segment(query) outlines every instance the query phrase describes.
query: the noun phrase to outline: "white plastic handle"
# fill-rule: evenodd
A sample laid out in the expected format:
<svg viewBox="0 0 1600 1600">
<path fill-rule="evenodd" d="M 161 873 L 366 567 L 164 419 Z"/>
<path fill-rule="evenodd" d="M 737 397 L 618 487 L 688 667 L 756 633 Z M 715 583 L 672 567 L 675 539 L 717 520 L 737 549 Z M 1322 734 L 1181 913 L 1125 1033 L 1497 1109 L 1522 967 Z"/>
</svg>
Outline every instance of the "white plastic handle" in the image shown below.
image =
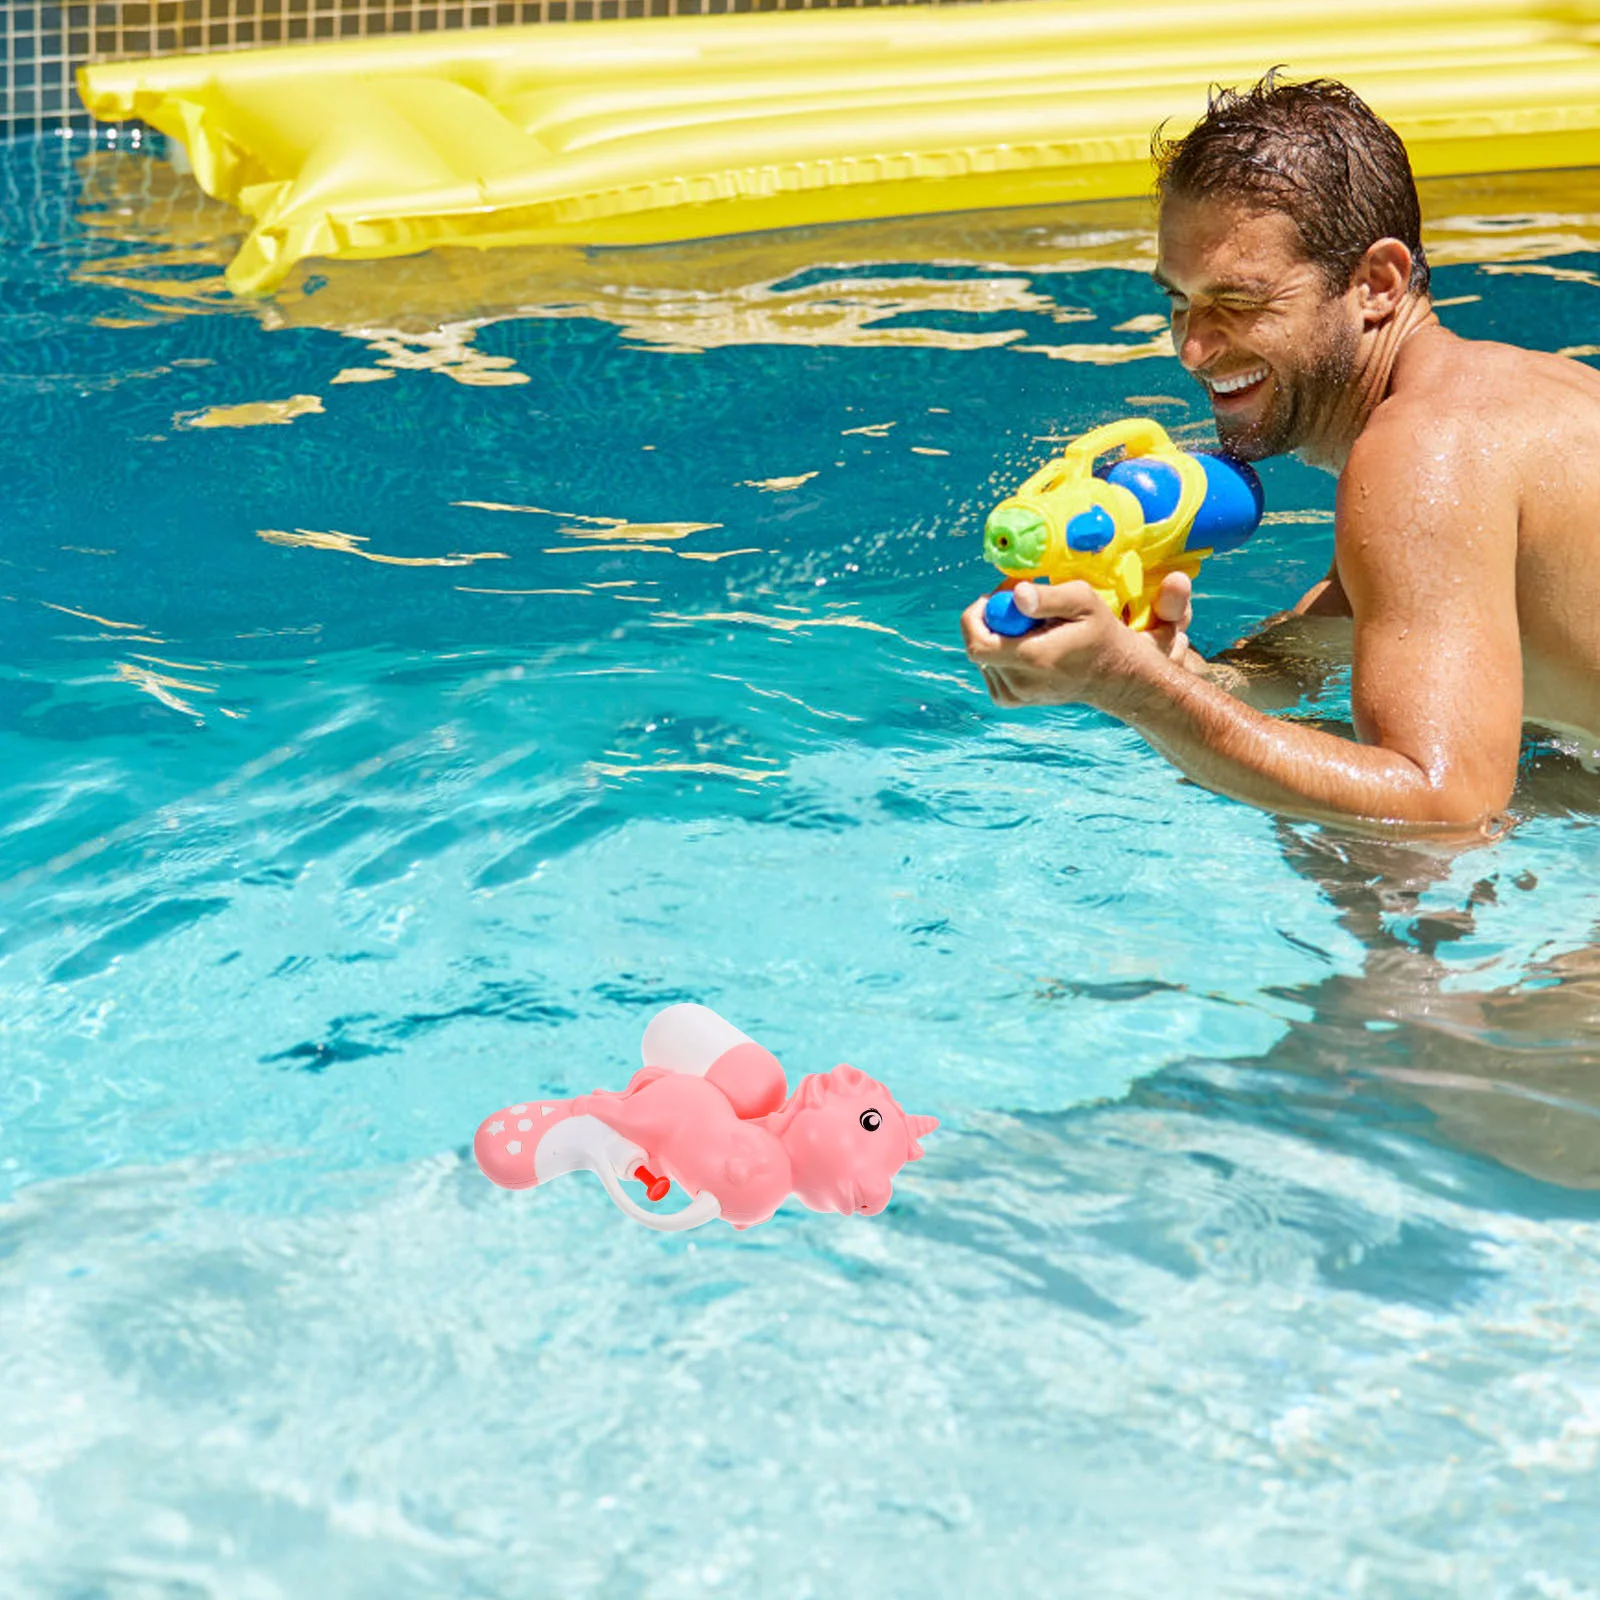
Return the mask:
<svg viewBox="0 0 1600 1600">
<path fill-rule="evenodd" d="M 667 1214 L 652 1213 L 638 1206 L 622 1189 L 617 1174 L 608 1166 L 597 1166 L 595 1170 L 615 1204 L 630 1218 L 651 1229 L 667 1232 L 686 1231 L 720 1217 L 720 1201 L 708 1190 L 703 1191 L 683 1210 Z"/>
</svg>

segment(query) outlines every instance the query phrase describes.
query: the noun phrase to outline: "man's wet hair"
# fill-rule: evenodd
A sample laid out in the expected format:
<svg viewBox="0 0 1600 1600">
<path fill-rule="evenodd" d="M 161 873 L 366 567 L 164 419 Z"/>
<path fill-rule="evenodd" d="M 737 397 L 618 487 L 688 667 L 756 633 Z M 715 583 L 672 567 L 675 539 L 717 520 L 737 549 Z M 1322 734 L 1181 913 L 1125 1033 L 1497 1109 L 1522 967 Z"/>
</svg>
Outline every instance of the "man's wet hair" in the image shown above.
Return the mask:
<svg viewBox="0 0 1600 1600">
<path fill-rule="evenodd" d="M 1421 238 L 1420 207 L 1409 159 L 1401 138 L 1348 87 L 1328 78 L 1286 83 L 1275 68 L 1246 90 L 1212 88 L 1204 117 L 1183 137 L 1169 140 L 1158 127 L 1152 140 L 1159 198 L 1228 199 L 1287 214 L 1296 226 L 1308 259 L 1320 270 L 1332 294 L 1343 294 L 1366 250 L 1379 239 L 1392 237 L 1406 244 L 1413 259 L 1409 288 L 1420 295 L 1429 291 L 1430 272 Z"/>
</svg>

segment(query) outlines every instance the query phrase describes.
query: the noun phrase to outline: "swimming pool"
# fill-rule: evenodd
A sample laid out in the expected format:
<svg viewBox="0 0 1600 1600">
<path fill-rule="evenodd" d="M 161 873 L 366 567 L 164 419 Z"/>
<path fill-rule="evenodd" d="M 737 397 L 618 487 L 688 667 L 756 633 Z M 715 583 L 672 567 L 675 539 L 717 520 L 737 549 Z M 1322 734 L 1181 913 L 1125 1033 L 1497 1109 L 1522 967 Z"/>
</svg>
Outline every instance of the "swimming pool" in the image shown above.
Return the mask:
<svg viewBox="0 0 1600 1600">
<path fill-rule="evenodd" d="M 1555 741 L 1530 746 L 1511 833 L 1470 853 L 1357 841 L 1263 817 L 1184 783 L 1126 732 L 1088 713 L 1022 716 L 991 708 L 957 646 L 955 612 L 983 586 L 981 515 L 1058 436 L 1143 408 L 1194 438 L 1205 426 L 1160 334 L 1138 207 L 961 218 L 611 256 L 505 254 L 322 268 L 255 308 L 219 294 L 229 225 L 151 155 L 84 148 L 3 144 L 4 659 L 0 699 L 0 1565 L 9 1591 L 40 1595 L 881 1596 L 1600 1595 L 1600 1239 L 1594 782 Z M 507 1100 L 623 1082 L 650 1012 L 680 998 L 712 1003 L 802 1072 L 849 1059 L 944 1124 L 877 1220 L 783 1212 L 764 1229 L 661 1239 L 623 1222 L 591 1181 L 516 1196 L 492 1189 L 466 1152 L 477 1119 Z M 1543 187 L 1457 184 L 1425 196 L 1450 325 L 1555 349 L 1600 344 L 1595 185 L 1567 174 Z M 1241 554 L 1207 566 L 1196 637 L 1210 648 L 1289 600 L 1327 565 L 1331 481 L 1282 461 L 1264 472 L 1274 520 Z M 1346 713 L 1337 678 L 1303 715 Z"/>
</svg>

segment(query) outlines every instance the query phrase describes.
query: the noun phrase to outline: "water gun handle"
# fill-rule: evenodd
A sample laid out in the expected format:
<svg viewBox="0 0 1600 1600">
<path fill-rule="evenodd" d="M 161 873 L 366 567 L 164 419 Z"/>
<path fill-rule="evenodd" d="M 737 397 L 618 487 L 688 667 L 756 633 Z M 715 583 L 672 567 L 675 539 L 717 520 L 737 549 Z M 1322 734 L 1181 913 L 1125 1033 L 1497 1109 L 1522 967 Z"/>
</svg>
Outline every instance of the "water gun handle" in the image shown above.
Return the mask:
<svg viewBox="0 0 1600 1600">
<path fill-rule="evenodd" d="M 595 1166 L 594 1170 L 616 1206 L 633 1220 L 654 1231 L 667 1232 L 688 1231 L 720 1216 L 720 1203 L 710 1190 L 702 1190 L 688 1206 L 679 1211 L 665 1214 L 647 1211 L 637 1205 L 622 1189 L 616 1173 L 609 1164 Z"/>
<path fill-rule="evenodd" d="M 1089 475 L 1100 457 L 1120 448 L 1131 458 L 1148 456 L 1172 448 L 1167 432 L 1159 423 L 1147 418 L 1127 418 L 1097 427 L 1077 438 L 1058 456 L 1027 481 L 1020 492 L 1025 493 L 1058 480 L 1069 473 L 1076 476 Z"/>
</svg>

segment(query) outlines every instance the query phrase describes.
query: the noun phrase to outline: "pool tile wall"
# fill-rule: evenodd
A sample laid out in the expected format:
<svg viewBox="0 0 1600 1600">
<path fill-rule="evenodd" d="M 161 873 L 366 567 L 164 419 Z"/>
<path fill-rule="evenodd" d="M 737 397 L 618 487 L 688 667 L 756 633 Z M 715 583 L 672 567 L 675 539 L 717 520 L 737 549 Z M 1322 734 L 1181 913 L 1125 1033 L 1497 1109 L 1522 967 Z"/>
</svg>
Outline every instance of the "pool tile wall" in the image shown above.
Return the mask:
<svg viewBox="0 0 1600 1600">
<path fill-rule="evenodd" d="M 72 76 L 78 66 L 90 61 L 337 40 L 356 37 L 506 25 L 815 8 L 857 4 L 857 0 L 106 0 L 83 4 L 38 0 L 0 0 L 0 136 L 87 129 L 93 124 L 78 99 Z M 929 3 L 925 0 L 860 0 L 864 4 Z"/>
</svg>

